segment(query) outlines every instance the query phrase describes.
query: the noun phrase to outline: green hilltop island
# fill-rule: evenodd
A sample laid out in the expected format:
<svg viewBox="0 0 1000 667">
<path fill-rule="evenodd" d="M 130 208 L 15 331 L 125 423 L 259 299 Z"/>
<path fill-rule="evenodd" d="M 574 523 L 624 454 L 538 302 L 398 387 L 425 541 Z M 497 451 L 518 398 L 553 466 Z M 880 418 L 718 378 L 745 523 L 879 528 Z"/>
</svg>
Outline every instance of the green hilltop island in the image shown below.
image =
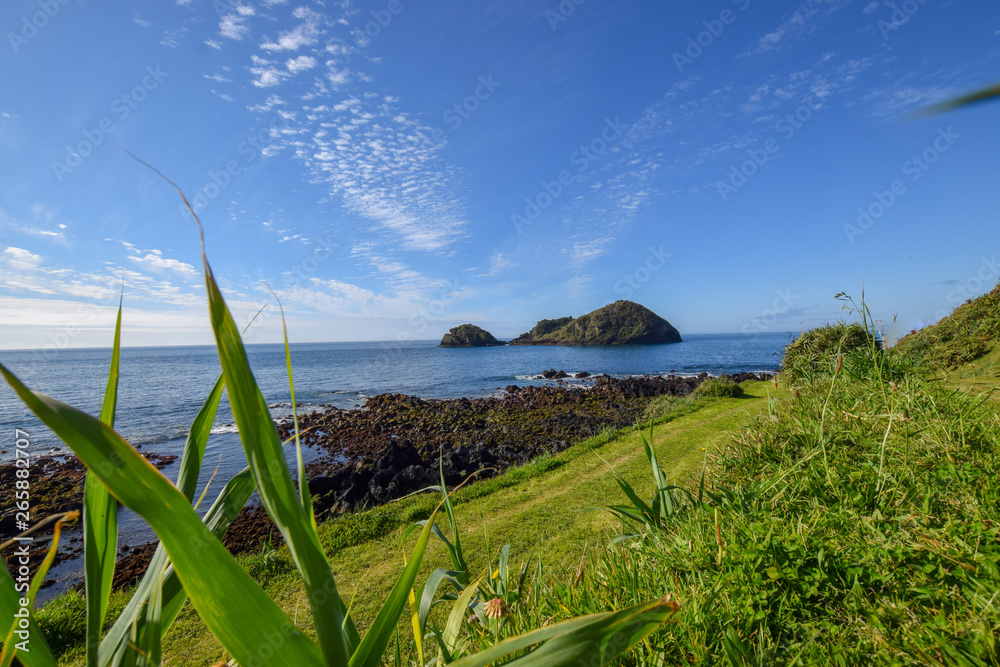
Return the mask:
<svg viewBox="0 0 1000 667">
<path fill-rule="evenodd" d="M 443 337 L 438 347 L 478 347 L 501 346 L 507 344 L 499 341 L 489 332 L 476 325 L 470 324 L 464 324 L 453 328 L 447 333 Z"/>
<path fill-rule="evenodd" d="M 642 305 L 630 301 L 620 300 L 577 318 L 567 317 L 551 320 L 543 319 L 530 331 L 509 342 L 510 345 L 610 345 L 675 343 L 683 342 L 678 330 L 667 321 Z"/>
</svg>

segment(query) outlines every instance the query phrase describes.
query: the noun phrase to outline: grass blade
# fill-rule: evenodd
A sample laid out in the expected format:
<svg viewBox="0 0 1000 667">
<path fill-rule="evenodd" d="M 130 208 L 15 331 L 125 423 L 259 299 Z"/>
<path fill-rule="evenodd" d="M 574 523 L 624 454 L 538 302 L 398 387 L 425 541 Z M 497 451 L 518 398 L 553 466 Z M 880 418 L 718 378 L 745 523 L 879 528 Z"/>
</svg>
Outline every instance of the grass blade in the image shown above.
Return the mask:
<svg viewBox="0 0 1000 667">
<path fill-rule="evenodd" d="M 639 605 L 617 612 L 579 617 L 537 630 L 528 634 L 512 638 L 477 654 L 463 658 L 451 663 L 451 667 L 484 667 L 518 652 L 542 644 L 526 655 L 505 663 L 528 667 L 549 667 L 560 664 L 605 664 L 634 646 L 663 624 L 680 606 L 675 602 L 664 599 Z"/>
<path fill-rule="evenodd" d="M 454 653 L 461 628 L 465 621 L 469 605 L 478 590 L 481 579 L 466 587 L 454 605 L 447 621 L 443 635 L 442 640 L 447 649 L 450 653 Z"/>
<path fill-rule="evenodd" d="M 117 554 L 118 531 L 117 514 L 117 505 L 108 491 L 95 475 L 88 470 L 85 482 L 83 508 L 85 589 L 87 613 L 86 626 L 86 651 L 87 665 L 92 667 L 98 665 L 100 640 L 112 584 Z M 100 418 L 108 427 L 113 428 L 115 419 L 120 359 L 120 344 L 123 294 L 121 295 L 117 316 L 112 355 Z"/>
<path fill-rule="evenodd" d="M 224 379 L 220 376 L 191 426 L 183 452 L 176 486 L 191 501 L 195 493 L 205 451 L 224 388 Z M 98 666 L 106 667 L 115 655 L 122 653 L 126 646 L 131 628 L 141 606 L 148 600 L 157 579 L 166 568 L 169 562 L 166 551 L 160 543 L 157 548 L 144 576 L 128 604 L 101 643 L 98 655 Z M 167 586 L 171 594 L 160 593 L 169 606 L 174 595 L 184 591 L 175 580 L 176 575 L 172 573 L 164 577 L 162 583 Z M 163 630 L 169 626 L 174 618 L 168 615 Z"/>
<path fill-rule="evenodd" d="M 27 636 L 30 641 L 31 652 L 22 653 L 17 657 L 25 667 L 55 667 L 57 663 L 47 642 L 34 620 L 33 615 L 29 610 Z M 0 618 L 17 620 L 21 608 L 20 601 L 21 597 L 12 576 L 5 566 L 0 566 Z"/>
<path fill-rule="evenodd" d="M 78 520 L 79 516 L 77 512 L 69 512 L 62 515 L 56 523 L 48 552 L 36 572 L 25 595 L 27 604 L 23 608 L 28 615 L 28 635 L 22 641 L 25 649 L 18 654 L 19 648 L 22 643 L 13 641 L 15 633 L 22 637 L 19 632 L 20 627 L 21 614 L 17 612 L 11 614 L 12 626 L 3 641 L 3 652 L 0 656 L 0 667 L 9 667 L 17 655 L 19 662 L 26 664 L 23 656 L 30 655 L 34 642 L 31 626 L 32 622 L 30 614 L 34 608 L 36 596 L 57 554 L 62 526 L 67 523 L 72 524 Z M 35 627 L 34 631 L 36 638 L 41 636 Z M 51 657 L 50 651 L 47 657 L 43 653 L 43 661 Z M 43 638 L 45 652 L 49 649 Z M 22 608 L 18 599 L 18 612 Z M 6 568 L 0 568 L 6 573 Z M 55 664 L 54 659 L 51 664 Z"/>
<path fill-rule="evenodd" d="M 428 617 L 433 606 L 437 591 L 442 583 L 449 581 L 455 587 L 457 591 L 461 591 L 464 585 L 459 582 L 457 577 L 460 573 L 453 571 L 449 571 L 438 567 L 429 577 L 427 581 L 422 588 L 420 599 L 418 616 L 419 630 L 422 635 L 426 633 L 426 626 Z"/>
<path fill-rule="evenodd" d="M 297 476 L 299 487 L 301 504 L 305 509 L 313 526 L 313 531 L 318 531 L 312 505 L 311 496 L 309 492 L 308 483 L 303 460 L 299 424 L 293 377 L 293 371 L 287 332 L 287 328 L 282 304 L 275 294 L 275 299 L 278 304 L 281 317 L 286 365 L 289 383 L 290 395 L 293 413 L 294 437 L 296 450 Z"/>
<path fill-rule="evenodd" d="M 377 667 L 397 626 L 401 614 L 407 602 L 417 576 L 431 533 L 431 527 L 438 510 L 434 511 L 421 532 L 407 565 L 397 581 L 376 618 L 362 640 L 356 651 L 350 658 L 350 667 Z"/>
<path fill-rule="evenodd" d="M 264 507 L 284 537 L 304 583 L 326 663 L 330 666 L 347 664 L 349 655 L 349 639 L 345 630 L 344 606 L 315 530 L 291 478 L 278 435 L 265 401 L 253 376 L 240 335 L 212 273 L 203 249 L 203 264 L 212 326 L 234 416 L 253 476 Z"/>
<path fill-rule="evenodd" d="M 0 364 L 0 373 L 34 414 L 63 440 L 119 501 L 141 516 L 157 533 L 170 556 L 180 580 L 201 617 L 226 649 L 242 664 L 254 664 L 266 653 L 268 664 L 293 666 L 321 664 L 321 654 L 315 645 L 295 627 L 290 618 L 277 606 L 216 539 L 191 507 L 189 499 L 109 427 L 91 416 L 42 394 L 30 391 L 5 367 Z"/>
<path fill-rule="evenodd" d="M 142 645 L 144 659 L 143 664 L 149 667 L 159 667 L 160 662 L 161 642 L 162 586 L 163 580 L 162 571 L 158 571 L 154 581 L 145 616 L 145 624 Z"/>
<path fill-rule="evenodd" d="M 920 116 L 928 116 L 943 113 L 976 104 L 1000 98 L 1000 83 L 992 86 L 969 93 L 935 105 L 919 113 Z"/>
</svg>

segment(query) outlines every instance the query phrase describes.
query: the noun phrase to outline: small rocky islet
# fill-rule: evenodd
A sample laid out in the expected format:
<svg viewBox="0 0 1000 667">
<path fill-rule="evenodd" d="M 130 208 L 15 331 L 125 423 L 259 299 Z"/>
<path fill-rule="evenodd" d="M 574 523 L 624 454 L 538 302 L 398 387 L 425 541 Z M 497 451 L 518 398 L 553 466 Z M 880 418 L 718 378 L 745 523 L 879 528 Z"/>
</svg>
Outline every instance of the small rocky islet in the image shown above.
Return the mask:
<svg viewBox="0 0 1000 667">
<path fill-rule="evenodd" d="M 464 324 L 453 328 L 443 336 L 439 346 L 443 348 L 458 347 L 481 347 L 502 346 L 507 344 L 498 340 L 489 332 L 474 324 Z"/>
</svg>

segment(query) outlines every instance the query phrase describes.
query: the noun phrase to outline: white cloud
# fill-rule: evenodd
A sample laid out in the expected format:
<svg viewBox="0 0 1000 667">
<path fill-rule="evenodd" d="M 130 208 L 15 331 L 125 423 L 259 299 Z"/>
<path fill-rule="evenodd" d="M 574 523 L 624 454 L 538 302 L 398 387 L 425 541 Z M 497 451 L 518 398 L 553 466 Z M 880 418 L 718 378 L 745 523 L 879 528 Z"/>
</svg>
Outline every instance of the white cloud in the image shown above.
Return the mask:
<svg viewBox="0 0 1000 667">
<path fill-rule="evenodd" d="M 254 86 L 262 88 L 273 87 L 281 83 L 284 78 L 288 76 L 287 72 L 277 69 L 272 61 L 267 60 L 253 55 L 252 60 L 256 66 L 249 69 L 254 78 L 252 82 Z"/>
<path fill-rule="evenodd" d="M 219 24 L 219 34 L 227 38 L 239 41 L 250 35 L 250 29 L 245 16 L 237 13 L 229 13 L 222 17 Z"/>
<path fill-rule="evenodd" d="M 508 253 L 501 252 L 497 252 L 490 257 L 490 275 L 496 275 L 514 268 L 515 264 Z"/>
<path fill-rule="evenodd" d="M 348 97 L 331 108 L 325 105 L 303 107 L 303 133 L 311 139 L 304 141 L 298 136 L 294 148 L 296 155 L 318 179 L 325 181 L 332 191 L 342 199 L 346 208 L 365 217 L 403 240 L 404 247 L 415 250 L 442 251 L 465 235 L 461 199 L 456 193 L 457 174 L 440 157 L 441 144 L 433 139 L 433 130 L 400 112 L 393 103 L 378 97 Z"/>
<path fill-rule="evenodd" d="M 800 39 L 810 34 L 817 28 L 820 21 L 840 9 L 848 5 L 853 0 L 806 0 L 790 17 L 782 22 L 776 29 L 760 38 L 757 47 L 753 53 L 758 54 L 768 52 L 779 48 L 780 44 L 788 39 Z"/>
<path fill-rule="evenodd" d="M 42 259 L 40 255 L 35 254 L 25 249 L 11 246 L 5 249 L 0 255 L 0 262 L 5 268 L 16 271 L 33 271 L 38 269 L 41 264 Z"/>
<path fill-rule="evenodd" d="M 288 59 L 286 62 L 286 68 L 293 74 L 297 74 L 313 68 L 318 64 L 315 58 L 310 56 L 303 55 L 296 58 Z"/>
<path fill-rule="evenodd" d="M 286 105 L 286 101 L 279 96 L 274 94 L 271 94 L 264 103 L 248 107 L 248 110 L 254 112 L 268 112 L 272 110 L 276 107 Z"/>
<path fill-rule="evenodd" d="M 194 276 L 199 273 L 192 265 L 173 259 L 163 257 L 161 250 L 149 250 L 145 256 L 137 256 L 129 257 L 130 260 L 149 269 L 156 271 L 164 270 L 173 271 L 185 276 Z"/>
<path fill-rule="evenodd" d="M 310 46 L 317 43 L 319 37 L 323 32 L 321 28 L 321 15 L 306 7 L 300 7 L 293 11 L 294 17 L 303 21 L 291 30 L 280 33 L 277 40 L 266 42 L 260 45 L 261 49 L 269 51 L 296 51 L 306 46 Z"/>
<path fill-rule="evenodd" d="M 173 30 L 165 31 L 160 43 L 163 46 L 171 48 L 178 48 L 184 36 L 189 32 L 189 28 L 186 26 Z"/>
<path fill-rule="evenodd" d="M 573 243 L 562 251 L 568 256 L 568 262 L 571 268 L 576 271 L 581 269 L 587 264 L 607 254 L 608 251 L 607 246 L 612 243 L 614 239 L 609 236 L 594 238 L 581 242 Z"/>
</svg>

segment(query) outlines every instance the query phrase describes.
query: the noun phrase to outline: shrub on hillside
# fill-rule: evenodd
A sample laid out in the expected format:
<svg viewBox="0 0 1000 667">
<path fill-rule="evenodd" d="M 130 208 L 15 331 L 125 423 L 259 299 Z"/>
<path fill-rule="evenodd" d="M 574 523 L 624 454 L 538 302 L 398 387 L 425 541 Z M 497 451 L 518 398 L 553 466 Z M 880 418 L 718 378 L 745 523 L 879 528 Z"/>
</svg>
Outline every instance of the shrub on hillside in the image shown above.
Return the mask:
<svg viewBox="0 0 1000 667">
<path fill-rule="evenodd" d="M 872 348 L 881 350 L 881 342 L 860 324 L 841 321 L 824 325 L 806 332 L 801 335 L 786 348 L 782 362 L 782 370 L 797 378 L 810 377 L 818 373 L 835 371 L 838 355 Z"/>
<path fill-rule="evenodd" d="M 681 413 L 685 407 L 690 405 L 690 398 L 685 396 L 661 395 L 652 399 L 646 408 L 643 420 L 646 423 L 654 422 L 661 419 Z"/>
<path fill-rule="evenodd" d="M 735 398 L 743 395 L 743 390 L 741 386 L 729 378 L 721 377 L 706 379 L 693 393 L 698 396 Z"/>
</svg>

